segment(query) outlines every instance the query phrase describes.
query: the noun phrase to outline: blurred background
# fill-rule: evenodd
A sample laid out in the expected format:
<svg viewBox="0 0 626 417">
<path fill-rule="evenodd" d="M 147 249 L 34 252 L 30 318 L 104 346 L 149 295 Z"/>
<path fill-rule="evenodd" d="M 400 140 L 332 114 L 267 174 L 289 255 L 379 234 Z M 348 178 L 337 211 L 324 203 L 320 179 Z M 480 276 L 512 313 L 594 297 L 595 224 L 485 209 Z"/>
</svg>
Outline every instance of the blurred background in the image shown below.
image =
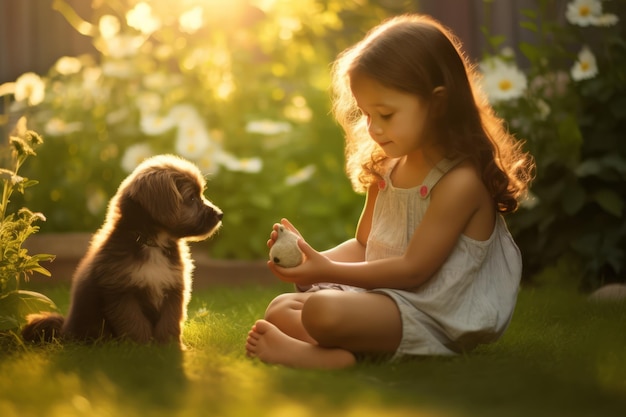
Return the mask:
<svg viewBox="0 0 626 417">
<path fill-rule="evenodd" d="M 265 259 L 265 243 L 273 223 L 286 216 L 299 228 L 309 243 L 321 251 L 353 236 L 364 198 L 353 192 L 343 170 L 343 134 L 330 115 L 329 66 L 339 52 L 362 38 L 367 30 L 389 16 L 410 12 L 428 13 L 453 30 L 463 43 L 468 56 L 481 68 L 490 101 L 538 162 L 532 192 L 520 210 L 506 219 L 524 254 L 526 280 L 548 267 L 566 263 L 574 281 L 586 289 L 625 279 L 626 225 L 624 218 L 626 167 L 626 51 L 623 20 L 626 3 L 622 0 L 411 0 L 183 0 L 0 0 L 0 126 L 4 142 L 21 115 L 45 140 L 19 173 L 40 183 L 12 200 L 14 207 L 26 206 L 47 216 L 39 233 L 92 232 L 102 223 L 107 203 L 122 179 L 146 156 L 163 152 L 176 153 L 197 163 L 209 179 L 206 196 L 225 211 L 224 226 L 219 235 L 206 244 L 211 257 L 227 259 Z"/>
</svg>

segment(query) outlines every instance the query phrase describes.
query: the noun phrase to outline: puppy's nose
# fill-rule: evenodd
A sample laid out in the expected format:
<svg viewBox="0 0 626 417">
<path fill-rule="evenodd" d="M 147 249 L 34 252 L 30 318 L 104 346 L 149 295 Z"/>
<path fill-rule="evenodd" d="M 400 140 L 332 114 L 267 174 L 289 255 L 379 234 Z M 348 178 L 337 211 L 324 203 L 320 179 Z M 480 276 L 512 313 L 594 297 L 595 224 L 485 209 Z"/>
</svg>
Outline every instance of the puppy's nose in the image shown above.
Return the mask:
<svg viewBox="0 0 626 417">
<path fill-rule="evenodd" d="M 218 212 L 217 211 L 216 216 L 218 220 L 222 220 L 223 216 L 223 212 Z"/>
</svg>

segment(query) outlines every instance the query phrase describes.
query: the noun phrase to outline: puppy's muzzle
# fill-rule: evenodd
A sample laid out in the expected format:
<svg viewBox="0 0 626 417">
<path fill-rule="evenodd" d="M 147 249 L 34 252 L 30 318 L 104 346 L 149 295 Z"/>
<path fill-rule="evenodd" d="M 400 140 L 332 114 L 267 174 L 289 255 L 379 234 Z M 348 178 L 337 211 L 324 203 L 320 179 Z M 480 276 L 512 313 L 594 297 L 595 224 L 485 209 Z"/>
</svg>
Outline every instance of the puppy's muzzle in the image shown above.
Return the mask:
<svg viewBox="0 0 626 417">
<path fill-rule="evenodd" d="M 223 212 L 215 207 L 213 206 L 206 206 L 205 216 L 203 216 L 202 222 L 206 227 L 211 228 L 218 226 L 223 218 Z"/>
<path fill-rule="evenodd" d="M 223 217 L 223 212 L 219 211 L 215 211 L 214 209 L 215 214 L 215 218 L 216 217 L 218 221 L 221 221 Z"/>
</svg>

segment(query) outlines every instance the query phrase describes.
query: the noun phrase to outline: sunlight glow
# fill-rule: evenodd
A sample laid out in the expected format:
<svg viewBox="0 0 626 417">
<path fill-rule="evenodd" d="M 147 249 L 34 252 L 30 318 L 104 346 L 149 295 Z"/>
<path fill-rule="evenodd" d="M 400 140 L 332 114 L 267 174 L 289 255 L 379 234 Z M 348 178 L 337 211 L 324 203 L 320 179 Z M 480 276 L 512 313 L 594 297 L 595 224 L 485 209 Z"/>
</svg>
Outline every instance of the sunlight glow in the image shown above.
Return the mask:
<svg viewBox="0 0 626 417">
<path fill-rule="evenodd" d="M 201 6 L 197 6 L 183 13 L 179 18 L 179 26 L 182 31 L 190 34 L 194 33 L 202 27 L 204 23 L 203 10 Z"/>
</svg>

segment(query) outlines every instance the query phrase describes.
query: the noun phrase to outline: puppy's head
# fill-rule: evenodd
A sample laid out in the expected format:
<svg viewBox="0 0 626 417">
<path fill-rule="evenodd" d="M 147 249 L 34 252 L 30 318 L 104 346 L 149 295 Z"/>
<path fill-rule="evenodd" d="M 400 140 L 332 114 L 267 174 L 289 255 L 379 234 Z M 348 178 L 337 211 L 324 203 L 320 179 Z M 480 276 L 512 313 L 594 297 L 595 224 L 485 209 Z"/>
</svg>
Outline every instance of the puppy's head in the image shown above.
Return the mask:
<svg viewBox="0 0 626 417">
<path fill-rule="evenodd" d="M 173 237 L 194 240 L 201 240 L 207 238 L 221 226 L 222 212 L 219 208 L 205 198 L 203 194 L 206 184 L 204 178 L 198 168 L 190 162 L 172 155 L 159 155 L 143 161 L 121 185 L 116 196 L 119 211 L 118 215 L 124 217 L 124 206 L 133 207 L 139 212 L 134 214 L 140 217 L 143 213 L 156 223 L 155 227 L 166 232 Z M 137 217 L 137 221 L 146 221 L 149 219 Z"/>
</svg>

